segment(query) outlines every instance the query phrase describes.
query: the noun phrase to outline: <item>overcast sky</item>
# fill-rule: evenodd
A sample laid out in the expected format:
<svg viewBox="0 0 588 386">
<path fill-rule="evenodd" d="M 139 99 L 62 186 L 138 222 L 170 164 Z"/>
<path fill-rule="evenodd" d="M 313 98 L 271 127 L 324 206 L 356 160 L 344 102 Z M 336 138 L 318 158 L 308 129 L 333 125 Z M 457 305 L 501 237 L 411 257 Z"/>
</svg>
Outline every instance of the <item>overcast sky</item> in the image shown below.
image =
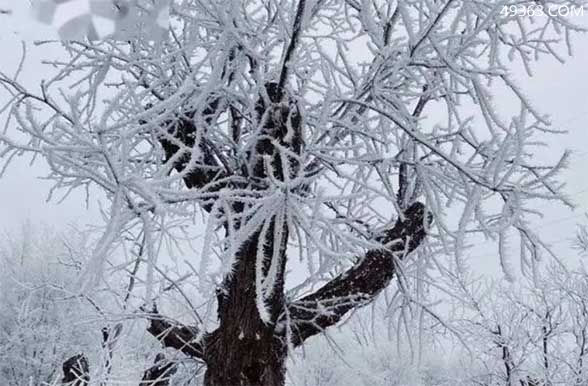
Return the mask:
<svg viewBox="0 0 588 386">
<path fill-rule="evenodd" d="M 579 206 L 574 212 L 565 209 L 560 205 L 546 205 L 540 209 L 546 214 L 544 219 L 536 221 L 538 228 L 548 242 L 552 242 L 556 250 L 565 255 L 570 252 L 569 246 L 576 229 L 576 224 L 581 221 L 588 222 L 582 215 L 588 210 L 588 174 L 586 166 L 588 162 L 588 74 L 588 35 L 583 35 L 574 39 L 575 56 L 567 59 L 567 63 L 563 65 L 552 59 L 544 60 L 534 67 L 534 76 L 529 79 L 522 71 L 516 73 L 519 83 L 539 110 L 551 115 L 555 128 L 568 130 L 569 134 L 550 138 L 549 147 L 535 155 L 541 160 L 552 160 L 565 149 L 573 149 L 574 155 L 570 168 L 565 174 L 569 194 Z M 29 158 L 22 158 L 15 161 L 0 181 L 0 231 L 13 231 L 19 229 L 25 221 L 49 224 L 60 230 L 72 222 L 81 225 L 100 222 L 95 202 L 86 211 L 83 192 L 73 195 L 62 203 L 45 201 L 52 183 L 38 179 L 46 174 L 47 169 L 41 160 L 31 166 L 28 162 Z M 39 82 L 46 73 L 40 59 L 56 54 L 44 46 L 34 46 L 34 39 L 55 39 L 57 35 L 54 28 L 32 21 L 28 9 L 28 1 L 0 0 L 0 9 L 9 9 L 13 14 L 0 16 L 0 69 L 10 74 L 16 69 L 22 51 L 21 40 L 27 41 L 28 55 L 21 79 L 27 86 L 38 89 Z M 471 253 L 484 260 L 485 246 L 481 246 Z M 508 104 L 509 100 L 497 95 L 497 105 Z M 588 9 L 581 23 L 588 26 Z M 5 98 L 5 94 L 0 94 L 0 98 Z"/>
</svg>

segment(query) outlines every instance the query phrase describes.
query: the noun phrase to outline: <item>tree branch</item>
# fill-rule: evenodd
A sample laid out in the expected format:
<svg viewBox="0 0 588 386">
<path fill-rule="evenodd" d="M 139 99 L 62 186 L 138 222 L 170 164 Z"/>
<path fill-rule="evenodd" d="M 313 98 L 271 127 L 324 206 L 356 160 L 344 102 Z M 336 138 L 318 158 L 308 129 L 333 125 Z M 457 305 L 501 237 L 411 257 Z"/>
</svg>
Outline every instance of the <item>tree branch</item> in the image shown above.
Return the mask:
<svg viewBox="0 0 588 386">
<path fill-rule="evenodd" d="M 216 122 L 218 115 L 227 108 L 225 102 L 219 95 L 210 94 L 206 100 L 204 107 L 201 111 L 197 108 L 180 117 L 171 130 L 168 129 L 158 138 L 165 152 L 165 162 L 169 161 L 183 146 L 192 150 L 196 144 L 199 148 L 201 158 L 197 160 L 196 165 L 192 161 L 191 168 L 183 177 L 184 182 L 187 188 L 194 188 L 201 189 L 215 180 L 223 178 L 231 174 L 222 154 L 218 151 L 215 146 L 206 136 L 207 128 Z M 229 57 L 222 70 L 221 80 L 225 80 L 229 86 L 235 77 L 232 64 L 236 59 L 236 55 L 240 48 L 234 46 L 230 51 Z M 181 172 L 190 164 L 191 154 L 186 152 L 174 161 L 173 166 L 176 171 Z M 233 120 L 232 132 L 238 131 L 239 120 Z M 214 185 L 209 188 L 214 191 L 219 190 L 222 186 Z M 206 204 L 203 209 L 210 211 L 212 205 Z M 202 117 L 203 122 L 195 122 L 195 117 Z M 198 123 L 202 123 L 202 127 L 197 127 Z"/>
<path fill-rule="evenodd" d="M 81 354 L 77 354 L 69 358 L 63 363 L 62 368 L 64 376 L 61 381 L 64 386 L 87 386 L 90 380 L 88 360 L 85 355 Z"/>
<path fill-rule="evenodd" d="M 211 149 L 205 142 L 205 128 L 197 128 L 194 121 L 195 113 L 192 112 L 180 117 L 171 129 L 167 129 L 167 134 L 160 135 L 159 140 L 165 152 L 165 162 L 169 161 L 180 149 L 181 145 L 191 149 L 196 145 L 196 138 L 202 138 L 198 142 L 201 158 L 197 163 L 197 166 L 187 172 L 183 178 L 185 183 L 188 188 L 201 188 L 212 181 L 217 174 L 221 167 L 214 158 Z M 205 127 L 211 125 L 216 116 L 221 103 L 219 97 L 211 97 L 208 101 L 206 106 L 202 111 L 203 122 Z M 173 168 L 182 173 L 190 161 L 190 154 L 184 153 L 174 161 Z"/>
<path fill-rule="evenodd" d="M 421 202 L 415 202 L 404 213 L 405 220 L 398 220 L 393 228 L 389 230 L 378 240 L 384 244 L 386 248 L 370 250 L 362 259 L 347 271 L 333 279 L 315 292 L 289 304 L 285 313 L 282 318 L 282 322 L 289 322 L 292 330 L 292 343 L 295 347 L 301 344 L 308 338 L 339 322 L 345 314 L 351 310 L 369 303 L 388 285 L 394 274 L 394 259 L 402 258 L 416 249 L 426 236 L 427 229 L 432 221 L 432 217 Z"/>
<path fill-rule="evenodd" d="M 147 331 L 161 342 L 164 347 L 174 348 L 193 358 L 203 358 L 204 352 L 201 342 L 197 340 L 199 329 L 194 326 L 188 326 L 173 324 L 166 320 L 158 313 L 157 308 L 155 308 L 149 314 L 150 323 L 147 329 Z"/>
<path fill-rule="evenodd" d="M 145 371 L 140 386 L 170 386 L 171 377 L 176 373 L 177 369 L 176 363 L 174 362 L 167 361 L 164 354 L 160 353 L 156 355 L 153 366 Z"/>
<path fill-rule="evenodd" d="M 305 0 L 299 0 L 295 17 L 294 22 L 292 36 L 288 46 L 286 50 L 277 88 L 278 98 L 280 101 L 282 96 L 284 87 L 287 79 L 291 62 L 291 58 L 293 53 L 296 48 L 302 27 L 302 21 L 304 14 L 306 2 Z"/>
</svg>

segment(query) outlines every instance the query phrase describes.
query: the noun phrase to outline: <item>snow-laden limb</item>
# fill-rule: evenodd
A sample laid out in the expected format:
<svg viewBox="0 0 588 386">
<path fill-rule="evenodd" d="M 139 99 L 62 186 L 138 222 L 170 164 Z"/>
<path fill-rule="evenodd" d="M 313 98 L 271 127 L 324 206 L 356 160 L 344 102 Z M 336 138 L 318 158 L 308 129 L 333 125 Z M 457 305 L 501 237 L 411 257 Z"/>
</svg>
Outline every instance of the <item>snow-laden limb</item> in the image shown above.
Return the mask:
<svg viewBox="0 0 588 386">
<path fill-rule="evenodd" d="M 203 358 L 204 353 L 198 327 L 192 326 L 187 326 L 171 322 L 159 314 L 156 307 L 145 315 L 149 319 L 147 330 L 150 334 L 159 340 L 163 346 L 176 349 L 193 358 Z"/>
<path fill-rule="evenodd" d="M 199 189 L 211 183 L 216 179 L 222 179 L 227 170 L 223 170 L 213 155 L 212 144 L 205 141 L 206 135 L 206 128 L 217 119 L 220 111 L 220 98 L 212 95 L 205 103 L 202 111 L 193 110 L 181 113 L 177 120 L 171 121 L 166 125 L 168 129 L 160 134 L 159 140 L 165 153 L 165 162 L 169 162 L 176 171 L 181 174 L 185 184 L 189 188 L 195 188 Z M 220 189 L 218 185 L 212 184 L 213 188 Z M 200 117 L 201 122 L 195 117 Z"/>
<path fill-rule="evenodd" d="M 287 309 L 281 321 L 290 332 L 293 346 L 297 346 L 301 344 L 309 337 L 317 334 L 340 321 L 347 312 L 372 301 L 389 283 L 395 272 L 396 259 L 402 259 L 417 248 L 423 240 L 432 221 L 432 217 L 423 204 L 418 202 L 411 205 L 404 213 L 404 220 L 398 220 L 393 228 L 386 231 L 379 241 L 383 244 L 382 248 L 370 250 L 352 267 L 323 286 L 315 292 L 287 304 Z"/>
<path fill-rule="evenodd" d="M 155 358 L 154 363 L 150 368 L 145 371 L 142 380 L 141 385 L 166 386 L 170 385 L 171 378 L 177 370 L 177 364 L 172 361 L 166 360 L 165 355 L 161 353 L 158 353 Z"/>
</svg>

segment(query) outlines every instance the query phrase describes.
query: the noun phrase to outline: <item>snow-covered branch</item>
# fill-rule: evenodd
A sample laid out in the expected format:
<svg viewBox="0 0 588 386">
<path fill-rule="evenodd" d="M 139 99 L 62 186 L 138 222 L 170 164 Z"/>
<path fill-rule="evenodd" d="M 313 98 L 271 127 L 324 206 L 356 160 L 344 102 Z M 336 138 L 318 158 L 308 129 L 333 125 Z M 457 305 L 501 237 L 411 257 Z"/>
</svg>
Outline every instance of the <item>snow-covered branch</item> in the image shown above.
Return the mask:
<svg viewBox="0 0 588 386">
<path fill-rule="evenodd" d="M 199 358 L 203 358 L 203 348 L 200 340 L 199 329 L 194 326 L 186 326 L 168 321 L 167 319 L 161 316 L 156 308 L 146 314 L 149 321 L 147 331 L 153 336 L 159 340 L 164 347 L 174 348 L 184 353 L 190 357 Z"/>
<path fill-rule="evenodd" d="M 317 334 L 341 320 L 346 313 L 360 306 L 367 304 L 388 285 L 395 272 L 396 259 L 403 259 L 420 245 L 423 240 L 432 221 L 432 217 L 423 204 L 417 202 L 409 207 L 404 214 L 404 220 L 398 220 L 393 228 L 386 231 L 379 241 L 383 244 L 382 248 L 370 250 L 351 268 L 333 279 L 316 291 L 288 304 L 282 320 L 286 328 L 290 330 L 292 342 L 294 346 L 300 345 L 309 337 Z"/>
</svg>

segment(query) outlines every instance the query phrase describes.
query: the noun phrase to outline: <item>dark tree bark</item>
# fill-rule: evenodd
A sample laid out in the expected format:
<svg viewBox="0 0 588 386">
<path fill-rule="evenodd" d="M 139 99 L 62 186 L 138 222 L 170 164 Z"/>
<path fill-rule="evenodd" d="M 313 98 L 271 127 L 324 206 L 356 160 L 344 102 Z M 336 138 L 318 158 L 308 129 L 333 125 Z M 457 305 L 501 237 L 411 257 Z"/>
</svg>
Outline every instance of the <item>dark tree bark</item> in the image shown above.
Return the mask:
<svg viewBox="0 0 588 386">
<path fill-rule="evenodd" d="M 198 358 L 202 358 L 203 354 L 203 348 L 198 339 L 199 328 L 192 326 L 187 326 L 175 325 L 164 319 L 158 312 L 156 306 L 149 315 L 150 322 L 146 330 L 155 337 L 162 343 L 164 347 L 168 347 L 176 349 L 191 357 Z"/>
<path fill-rule="evenodd" d="M 278 276 L 280 277 L 274 291 L 274 296 L 268 300 L 271 323 L 265 323 L 260 317 L 256 303 L 255 272 L 257 249 L 260 235 L 257 233 L 239 250 L 237 267 L 233 279 L 225 283 L 223 290 L 227 292 L 220 298 L 219 311 L 220 326 L 206 339 L 205 358 L 208 367 L 205 376 L 205 386 L 228 385 L 281 385 L 284 381 L 284 361 L 286 354 L 285 341 L 275 333 L 275 325 L 280 312 L 284 306 L 283 289 L 283 273 L 285 261 L 285 238 L 282 242 L 282 256 Z M 272 242 L 269 242 L 265 255 L 271 255 Z"/>
<path fill-rule="evenodd" d="M 371 250 L 351 268 L 333 279 L 315 292 L 289 304 L 284 320 L 292 330 L 292 343 L 297 346 L 303 343 L 308 337 L 318 334 L 326 328 L 335 324 L 349 311 L 372 301 L 390 282 L 395 271 L 395 259 L 401 259 L 419 246 L 426 234 L 426 228 L 430 223 L 432 219 L 426 212 L 423 204 L 416 202 L 405 211 L 405 221 L 398 220 L 393 228 L 388 230 L 380 241 L 389 247 L 376 250 Z"/>
<path fill-rule="evenodd" d="M 275 332 L 278 318 L 284 308 L 284 277 L 288 231 L 286 225 L 282 225 L 281 240 L 273 238 L 276 221 L 272 219 L 263 243 L 263 274 L 266 275 L 270 267 L 275 244 L 278 244 L 278 259 L 276 279 L 272 294 L 267 300 L 270 321 L 262 321 L 256 301 L 256 261 L 262 233 L 259 229 L 239 248 L 233 275 L 225 280 L 218 294 L 218 314 L 221 326 L 206 337 L 204 355 L 207 366 L 205 377 L 205 386 L 228 385 L 280 385 L 284 383 L 286 348 L 286 341 Z M 269 82 L 256 104 L 256 112 L 261 128 L 258 141 L 249 155 L 249 176 L 260 181 L 269 177 L 264 159 L 269 158 L 273 173 L 272 178 L 283 181 L 287 170 L 294 174 L 299 165 L 293 160 L 286 168 L 273 143 L 274 139 L 282 146 L 288 147 L 294 154 L 301 154 L 300 118 L 294 102 L 290 100 L 286 106 L 281 101 L 277 84 Z"/>
<path fill-rule="evenodd" d="M 62 384 L 65 386 L 87 386 L 90 380 L 89 370 L 89 366 L 87 358 L 82 354 L 78 354 L 69 358 L 63 363 L 62 368 L 64 376 L 62 379 Z"/>
</svg>

